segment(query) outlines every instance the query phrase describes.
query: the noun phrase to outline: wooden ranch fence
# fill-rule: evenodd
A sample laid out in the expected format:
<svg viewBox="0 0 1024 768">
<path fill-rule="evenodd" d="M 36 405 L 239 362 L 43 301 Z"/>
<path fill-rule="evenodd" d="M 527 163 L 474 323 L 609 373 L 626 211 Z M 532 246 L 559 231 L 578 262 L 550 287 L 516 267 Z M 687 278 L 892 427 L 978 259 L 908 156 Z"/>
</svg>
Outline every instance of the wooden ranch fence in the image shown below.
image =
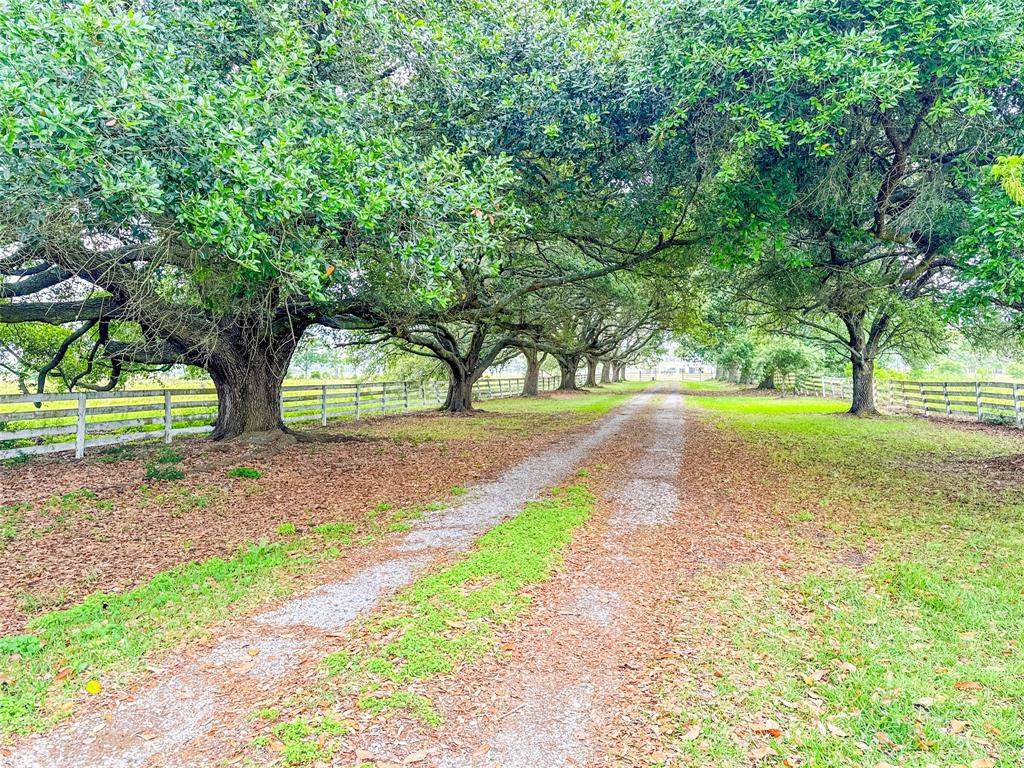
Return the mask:
<svg viewBox="0 0 1024 768">
<path fill-rule="evenodd" d="M 22 456 L 74 451 L 76 458 L 82 458 L 86 449 L 118 445 L 140 440 L 159 438 L 169 444 L 177 436 L 210 432 L 217 412 L 216 390 L 212 388 L 184 388 L 97 392 L 0 395 L 0 460 Z M 284 386 L 281 399 L 281 411 L 284 422 L 318 422 L 324 426 L 332 419 L 361 417 L 432 408 L 443 402 L 447 389 L 443 382 L 375 382 L 339 384 Z M 482 378 L 474 385 L 474 396 L 479 399 L 513 396 L 521 393 L 523 378 Z M 542 376 L 539 383 L 544 392 L 558 385 L 557 376 Z"/>
<path fill-rule="evenodd" d="M 1013 425 L 1024 429 L 1024 385 L 1010 382 L 947 382 L 890 380 L 874 381 L 875 399 L 877 406 L 928 416 L 965 417 L 980 421 Z M 849 380 L 822 376 L 809 376 L 790 381 L 787 387 L 798 394 L 841 399 L 852 398 L 852 385 Z"/>
</svg>

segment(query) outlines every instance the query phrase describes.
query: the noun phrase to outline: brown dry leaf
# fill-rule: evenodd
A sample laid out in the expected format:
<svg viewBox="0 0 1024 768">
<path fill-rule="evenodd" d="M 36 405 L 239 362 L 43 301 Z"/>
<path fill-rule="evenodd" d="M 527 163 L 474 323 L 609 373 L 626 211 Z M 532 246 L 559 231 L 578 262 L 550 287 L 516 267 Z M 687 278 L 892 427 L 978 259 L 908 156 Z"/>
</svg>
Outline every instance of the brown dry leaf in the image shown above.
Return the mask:
<svg viewBox="0 0 1024 768">
<path fill-rule="evenodd" d="M 812 686 L 822 681 L 827 673 L 827 670 L 819 669 L 803 676 L 804 681 L 807 685 Z"/>
<path fill-rule="evenodd" d="M 483 755 L 490 751 L 491 748 L 489 744 L 485 743 L 476 749 L 473 753 L 474 757 Z"/>
<path fill-rule="evenodd" d="M 969 721 L 959 720 L 953 719 L 949 725 L 949 732 L 952 734 L 959 734 L 964 732 L 970 724 Z"/>
<path fill-rule="evenodd" d="M 747 754 L 748 758 L 755 761 L 759 761 L 773 755 L 777 754 L 772 747 L 766 745 L 750 750 Z"/>
<path fill-rule="evenodd" d="M 429 751 L 426 749 L 420 749 L 408 755 L 404 758 L 403 763 L 407 765 L 423 761 L 429 756 Z"/>
<path fill-rule="evenodd" d="M 884 748 L 894 746 L 895 742 L 883 731 L 878 731 L 875 735 L 875 740 L 878 745 Z"/>
<path fill-rule="evenodd" d="M 148 731 L 144 731 L 137 734 L 138 738 L 146 741 L 150 741 L 156 738 L 158 734 Z"/>
<path fill-rule="evenodd" d="M 61 681 L 65 679 L 70 676 L 73 670 L 70 666 L 65 666 L 58 671 L 55 677 L 55 681 Z"/>
<path fill-rule="evenodd" d="M 973 760 L 970 764 L 970 768 L 994 768 L 996 764 L 994 760 L 990 758 L 980 758 Z"/>
<path fill-rule="evenodd" d="M 284 750 L 285 746 L 283 742 L 277 739 L 272 739 L 268 745 L 268 749 L 273 752 L 281 752 Z"/>
<path fill-rule="evenodd" d="M 964 690 L 975 691 L 980 690 L 984 687 L 980 683 L 973 681 L 959 681 L 954 684 L 954 688 L 958 690 Z"/>
<path fill-rule="evenodd" d="M 259 647 L 249 647 L 247 651 L 249 656 L 254 657 L 259 655 L 260 651 Z"/>
<path fill-rule="evenodd" d="M 699 724 L 691 724 L 683 734 L 681 738 L 685 741 L 691 741 L 696 739 L 700 735 L 701 727 Z"/>
<path fill-rule="evenodd" d="M 777 738 L 781 736 L 783 732 L 781 727 L 773 720 L 768 719 L 760 723 L 753 725 L 751 729 L 755 734 L 767 734 Z"/>
<path fill-rule="evenodd" d="M 366 750 L 361 749 L 357 749 L 355 752 L 356 759 L 362 761 L 372 761 L 374 758 L 374 754 Z"/>
</svg>

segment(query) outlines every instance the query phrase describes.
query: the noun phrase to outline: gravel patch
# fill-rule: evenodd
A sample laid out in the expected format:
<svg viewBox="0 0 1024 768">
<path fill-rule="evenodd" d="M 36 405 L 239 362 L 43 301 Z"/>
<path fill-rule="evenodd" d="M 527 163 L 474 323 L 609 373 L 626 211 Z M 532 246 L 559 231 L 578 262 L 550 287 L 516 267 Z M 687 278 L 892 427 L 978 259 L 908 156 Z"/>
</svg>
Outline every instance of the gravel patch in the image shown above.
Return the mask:
<svg viewBox="0 0 1024 768">
<path fill-rule="evenodd" d="M 428 557 L 415 557 L 389 560 L 358 573 L 346 581 L 324 585 L 313 590 L 305 596 L 291 600 L 277 610 L 255 616 L 254 622 L 284 627 L 300 625 L 315 628 L 328 633 L 341 631 L 356 616 L 377 604 L 381 599 L 414 580 L 418 570 L 430 562 Z"/>
<path fill-rule="evenodd" d="M 600 627 L 609 627 L 615 619 L 617 610 L 621 602 L 621 597 L 618 592 L 590 586 L 585 586 L 579 590 L 571 604 L 571 610 L 579 613 L 582 618 Z"/>
<path fill-rule="evenodd" d="M 440 768 L 566 768 L 586 765 L 587 751 L 585 742 L 589 712 L 593 697 L 593 687 L 586 682 L 567 688 L 554 688 L 542 685 L 530 685 L 525 691 L 525 702 L 505 716 L 502 728 L 494 734 L 488 751 L 484 755 L 449 757 L 440 762 Z"/>
<path fill-rule="evenodd" d="M 666 524 L 678 510 L 680 499 L 677 479 L 680 468 L 682 445 L 681 411 L 682 397 L 676 393 L 667 396 L 650 418 L 651 426 L 651 439 L 638 459 L 631 478 L 613 495 L 617 506 L 609 520 L 611 530 L 609 536 L 614 539 L 631 527 Z"/>
<path fill-rule="evenodd" d="M 610 518 L 610 524 L 616 528 L 623 528 L 664 524 L 670 521 L 679 504 L 679 494 L 676 486 L 666 481 L 635 479 L 628 482 L 616 495 L 617 507 L 615 512 Z"/>
<path fill-rule="evenodd" d="M 40 736 L 0 764 L 14 768 L 56 768 L 66 766 L 80 768 L 122 768 L 128 766 L 143 766 L 153 757 L 201 736 L 211 726 L 216 710 L 216 701 L 213 689 L 210 685 L 197 685 L 196 675 L 185 673 L 165 681 L 134 699 L 123 703 L 116 708 L 116 720 L 107 721 L 108 713 L 97 713 L 77 721 L 71 728 L 55 737 Z M 103 748 L 96 747 L 102 740 Z"/>
<path fill-rule="evenodd" d="M 238 639 L 224 641 L 201 659 L 199 663 L 213 666 L 226 667 L 233 671 L 259 677 L 270 676 L 280 676 L 297 665 L 301 652 L 307 650 L 313 645 L 312 641 L 281 637 L 260 637 L 255 644 Z"/>
</svg>

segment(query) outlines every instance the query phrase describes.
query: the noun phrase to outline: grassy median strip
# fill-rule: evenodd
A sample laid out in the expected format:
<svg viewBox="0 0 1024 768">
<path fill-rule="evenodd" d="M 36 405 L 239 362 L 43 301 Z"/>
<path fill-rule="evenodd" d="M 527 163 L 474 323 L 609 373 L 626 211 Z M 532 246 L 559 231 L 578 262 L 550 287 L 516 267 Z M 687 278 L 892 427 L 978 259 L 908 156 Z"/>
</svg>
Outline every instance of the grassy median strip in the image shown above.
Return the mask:
<svg viewBox="0 0 1024 768">
<path fill-rule="evenodd" d="M 768 453 L 781 470 L 776 476 L 784 485 L 775 511 L 790 522 L 800 555 L 779 576 L 755 565 L 709 575 L 702 593 L 716 595 L 704 623 L 686 643 L 704 649 L 670 690 L 675 735 L 669 739 L 671 765 L 906 766 L 1018 766 L 1024 753 L 1024 513 L 1019 482 L 993 476 L 985 461 L 1021 450 L 1018 440 L 905 418 L 867 420 L 829 414 L 826 401 L 747 398 L 699 399 L 704 415 L 726 432 Z"/>
<path fill-rule="evenodd" d="M 559 559 L 561 551 L 571 540 L 573 530 L 587 520 L 593 509 L 593 497 L 584 487 L 576 485 L 553 490 L 549 498 L 527 504 L 521 513 L 482 536 L 468 556 L 438 573 L 425 576 L 397 596 L 386 609 L 369 617 L 357 630 L 358 643 L 353 649 L 330 656 L 326 662 L 329 671 L 348 682 L 354 681 L 364 708 L 379 709 L 395 706 L 411 709 L 429 723 L 437 717 L 400 689 L 405 684 L 454 671 L 457 667 L 493 650 L 493 626 L 511 621 L 527 607 L 530 598 L 521 592 L 524 586 L 545 580 Z"/>
</svg>

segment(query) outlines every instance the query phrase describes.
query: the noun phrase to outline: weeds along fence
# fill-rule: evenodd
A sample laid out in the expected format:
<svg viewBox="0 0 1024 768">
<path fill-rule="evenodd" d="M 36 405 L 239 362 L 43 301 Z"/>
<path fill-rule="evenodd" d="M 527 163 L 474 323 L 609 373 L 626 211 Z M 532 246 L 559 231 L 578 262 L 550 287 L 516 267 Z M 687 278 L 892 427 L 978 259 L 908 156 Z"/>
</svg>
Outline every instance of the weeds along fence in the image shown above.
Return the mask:
<svg viewBox="0 0 1024 768">
<path fill-rule="evenodd" d="M 210 432 L 218 410 L 215 388 L 179 388 L 100 392 L 0 395 L 0 460 L 43 454 L 74 451 L 76 458 L 82 458 L 86 449 L 112 446 L 148 439 L 160 439 L 169 444 L 176 437 Z M 443 402 L 448 388 L 442 381 L 417 382 L 378 382 L 283 386 L 280 408 L 285 423 L 316 422 L 324 426 L 332 419 L 357 419 L 367 416 L 435 408 Z M 524 378 L 481 378 L 474 386 L 474 398 L 486 399 L 519 395 L 524 383 Z M 558 386 L 557 376 L 541 376 L 538 387 L 546 392 Z"/>
<path fill-rule="evenodd" d="M 1011 425 L 1024 428 L 1024 385 L 1010 382 L 953 382 L 888 380 L 874 381 L 875 403 L 880 407 L 928 416 L 959 417 L 990 423 Z M 799 394 L 828 398 L 847 399 L 852 398 L 852 383 L 846 379 L 818 376 L 809 376 L 789 381 L 786 388 Z"/>
</svg>

